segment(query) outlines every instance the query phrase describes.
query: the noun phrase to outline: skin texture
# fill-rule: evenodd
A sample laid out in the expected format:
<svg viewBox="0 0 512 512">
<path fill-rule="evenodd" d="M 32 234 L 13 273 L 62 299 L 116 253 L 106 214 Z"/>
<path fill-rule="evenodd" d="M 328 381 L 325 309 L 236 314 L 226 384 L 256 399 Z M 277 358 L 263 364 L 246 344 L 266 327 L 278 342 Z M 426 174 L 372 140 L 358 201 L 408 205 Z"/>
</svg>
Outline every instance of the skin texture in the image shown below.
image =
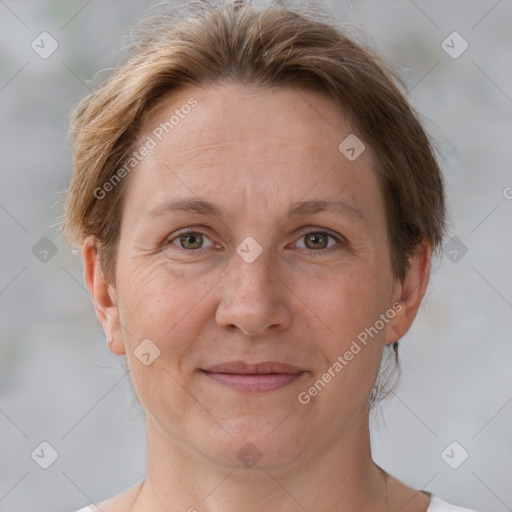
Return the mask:
<svg viewBox="0 0 512 512">
<path fill-rule="evenodd" d="M 373 462 L 370 448 L 367 404 L 385 345 L 400 339 L 412 325 L 426 288 L 430 269 L 430 245 L 422 244 L 411 260 L 411 270 L 402 284 L 392 274 L 383 200 L 374 171 L 375 159 L 369 146 L 355 161 L 349 161 L 337 147 L 353 131 L 339 107 L 327 96 L 310 90 L 286 88 L 264 89 L 235 84 L 221 84 L 208 88 L 187 88 L 169 95 L 142 127 L 141 142 L 192 96 L 199 102 L 148 154 L 128 176 L 114 284 L 106 281 L 99 267 L 94 237 L 83 244 L 86 283 L 94 299 L 96 312 L 116 355 L 126 355 L 135 390 L 147 414 L 148 469 L 145 481 L 100 506 L 103 511 L 181 510 L 294 512 L 304 510 L 425 511 L 430 499 L 390 477 Z M 236 391 L 208 378 L 200 369 L 235 359 L 252 363 L 275 360 L 304 369 L 301 378 L 285 387 L 264 393 Z M 400 308 L 381 330 L 308 404 L 299 403 L 298 394 L 310 388 L 363 331 L 397 303 Z M 219 205 L 222 216 L 170 211 L 155 218 L 147 213 L 164 202 L 187 197 L 206 199 Z M 294 203 L 313 200 L 343 201 L 360 212 L 361 219 L 342 212 L 320 212 L 289 218 L 284 215 Z M 235 251 L 246 237 L 254 237 L 263 252 L 250 264 Z M 146 367 L 133 352 L 147 338 L 160 349 L 160 355 Z M 251 442 L 262 456 L 254 466 L 246 467 L 236 454 Z M 177 236 L 194 231 L 195 238 Z"/>
</svg>

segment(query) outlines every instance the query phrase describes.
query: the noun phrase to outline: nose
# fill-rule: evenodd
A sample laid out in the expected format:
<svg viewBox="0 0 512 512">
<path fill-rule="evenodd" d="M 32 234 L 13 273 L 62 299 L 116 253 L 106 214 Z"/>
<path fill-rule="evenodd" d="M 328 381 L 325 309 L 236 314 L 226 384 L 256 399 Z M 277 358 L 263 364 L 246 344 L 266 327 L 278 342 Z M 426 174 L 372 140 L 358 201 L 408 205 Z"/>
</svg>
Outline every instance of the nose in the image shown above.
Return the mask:
<svg viewBox="0 0 512 512">
<path fill-rule="evenodd" d="M 255 261 L 248 263 L 235 254 L 232 269 L 223 281 L 221 299 L 216 312 L 216 320 L 218 325 L 223 328 L 232 331 L 239 329 L 245 334 L 253 337 L 274 334 L 289 328 L 292 320 L 292 313 L 288 299 L 292 292 L 278 272 L 276 266 L 262 254 Z"/>
</svg>

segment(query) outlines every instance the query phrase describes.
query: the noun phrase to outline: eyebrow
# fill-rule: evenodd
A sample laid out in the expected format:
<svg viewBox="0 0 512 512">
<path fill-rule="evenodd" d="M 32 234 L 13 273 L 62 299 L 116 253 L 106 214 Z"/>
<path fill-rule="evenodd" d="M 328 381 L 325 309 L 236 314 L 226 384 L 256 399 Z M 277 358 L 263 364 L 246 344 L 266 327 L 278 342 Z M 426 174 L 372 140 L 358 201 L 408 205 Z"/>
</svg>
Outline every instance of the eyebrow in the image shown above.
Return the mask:
<svg viewBox="0 0 512 512">
<path fill-rule="evenodd" d="M 364 217 L 358 208 L 344 201 L 311 200 L 298 202 L 291 206 L 283 216 L 287 219 L 295 217 L 310 215 L 326 211 L 340 214 L 359 221 L 364 221 Z M 183 198 L 162 203 L 147 212 L 144 216 L 152 218 L 163 215 L 169 212 L 182 211 L 208 216 L 215 216 L 223 219 L 223 213 L 221 208 L 216 204 L 201 198 L 192 197 L 190 198 Z"/>
</svg>

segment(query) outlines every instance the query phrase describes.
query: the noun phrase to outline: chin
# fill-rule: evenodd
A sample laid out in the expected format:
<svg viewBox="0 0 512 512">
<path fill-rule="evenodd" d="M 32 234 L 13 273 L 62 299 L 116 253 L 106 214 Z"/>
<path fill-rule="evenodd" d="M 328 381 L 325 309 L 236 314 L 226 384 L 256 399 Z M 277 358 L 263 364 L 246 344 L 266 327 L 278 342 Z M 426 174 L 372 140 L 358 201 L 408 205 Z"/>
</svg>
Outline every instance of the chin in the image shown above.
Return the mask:
<svg viewBox="0 0 512 512">
<path fill-rule="evenodd" d="M 276 469 L 287 465 L 299 456 L 303 449 L 302 444 L 307 437 L 291 421 L 291 416 L 286 419 L 286 413 L 281 418 L 271 421 L 267 418 L 235 418 L 221 422 L 223 426 L 232 436 L 226 434 L 219 437 L 217 429 L 215 439 L 211 436 L 199 444 L 203 445 L 202 453 L 214 463 L 233 469 L 254 469 L 267 470 Z M 285 426 L 286 421 L 290 421 L 289 425 Z"/>
</svg>

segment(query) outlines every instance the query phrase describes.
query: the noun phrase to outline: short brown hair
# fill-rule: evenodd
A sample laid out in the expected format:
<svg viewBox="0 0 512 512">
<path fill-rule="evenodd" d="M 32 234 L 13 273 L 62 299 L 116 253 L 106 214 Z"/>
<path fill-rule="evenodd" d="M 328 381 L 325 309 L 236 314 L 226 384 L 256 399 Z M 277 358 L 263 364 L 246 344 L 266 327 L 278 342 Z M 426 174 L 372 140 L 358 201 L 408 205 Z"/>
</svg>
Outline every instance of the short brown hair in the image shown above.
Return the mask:
<svg viewBox="0 0 512 512">
<path fill-rule="evenodd" d="M 442 177 L 431 142 L 415 112 L 399 88 L 400 79 L 394 68 L 367 45 L 347 35 L 349 31 L 345 25 L 328 20 L 322 13 L 308 8 L 291 8 L 281 5 L 254 6 L 251 2 L 239 1 L 214 5 L 204 2 L 182 6 L 145 20 L 132 35 L 131 51 L 124 62 L 95 92 L 83 99 L 72 113 L 69 132 L 73 153 L 74 173 L 64 202 L 64 216 L 61 227 L 69 242 L 81 244 L 87 235 L 97 236 L 100 263 L 107 279 L 115 281 L 116 250 L 119 237 L 123 191 L 128 180 L 123 180 L 110 192 L 107 200 L 96 199 L 94 191 L 107 182 L 130 154 L 143 121 L 168 92 L 191 85 L 206 86 L 228 81 L 259 87 L 291 86 L 310 87 L 328 94 L 342 107 L 358 137 L 371 147 L 377 159 L 376 170 L 384 200 L 393 274 L 402 281 L 409 268 L 409 259 L 420 241 L 428 240 L 434 253 L 440 248 L 445 228 L 445 203 Z"/>
</svg>

